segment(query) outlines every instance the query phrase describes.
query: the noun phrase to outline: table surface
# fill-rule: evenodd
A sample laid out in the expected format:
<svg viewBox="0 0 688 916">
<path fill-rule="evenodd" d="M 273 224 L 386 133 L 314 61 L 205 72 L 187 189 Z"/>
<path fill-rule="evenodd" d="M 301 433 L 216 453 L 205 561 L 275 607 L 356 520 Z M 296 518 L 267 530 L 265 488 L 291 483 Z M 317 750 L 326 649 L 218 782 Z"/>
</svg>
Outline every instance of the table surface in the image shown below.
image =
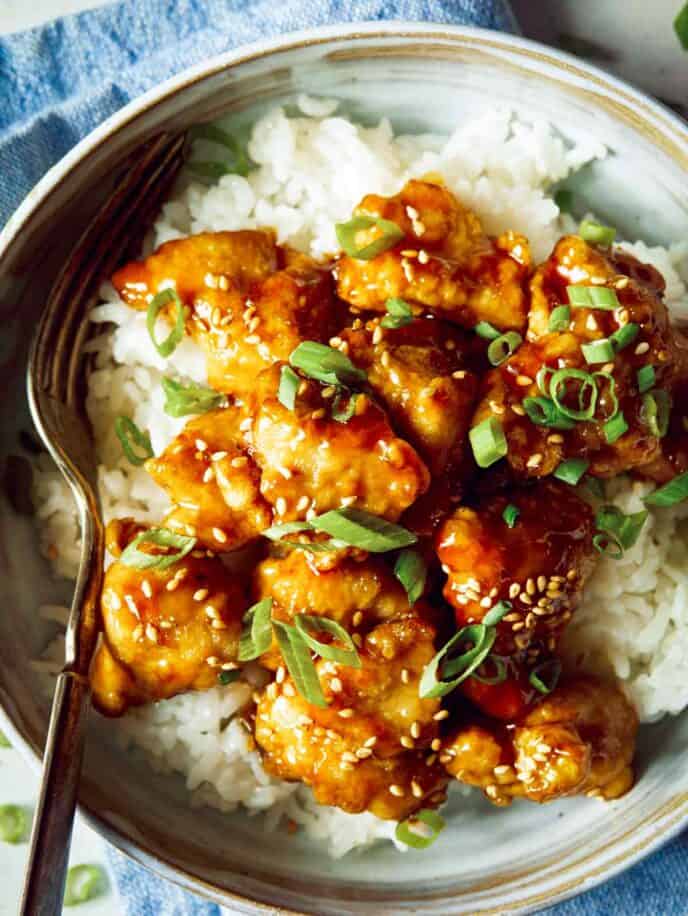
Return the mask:
<svg viewBox="0 0 688 916">
<path fill-rule="evenodd" d="M 673 19 L 681 5 L 678 0 L 614 0 L 513 0 L 512 5 L 526 35 L 548 43 L 573 50 L 600 66 L 614 72 L 674 105 L 688 105 L 688 56 L 680 47 L 672 28 Z M 30 27 L 58 16 L 104 5 L 104 0 L 8 0 L 0 0 L 0 35 Z M 26 766 L 15 751 L 0 749 L 0 804 L 13 803 L 31 807 L 37 790 L 38 779 Z M 14 916 L 20 892 L 23 866 L 27 850 L 26 844 L 14 846 L 0 843 L 0 916 Z M 104 846 L 102 840 L 82 822 L 77 821 L 71 855 L 71 864 L 103 864 Z M 104 897 L 64 912 L 87 916 L 120 916 L 121 909 L 111 889 Z"/>
</svg>

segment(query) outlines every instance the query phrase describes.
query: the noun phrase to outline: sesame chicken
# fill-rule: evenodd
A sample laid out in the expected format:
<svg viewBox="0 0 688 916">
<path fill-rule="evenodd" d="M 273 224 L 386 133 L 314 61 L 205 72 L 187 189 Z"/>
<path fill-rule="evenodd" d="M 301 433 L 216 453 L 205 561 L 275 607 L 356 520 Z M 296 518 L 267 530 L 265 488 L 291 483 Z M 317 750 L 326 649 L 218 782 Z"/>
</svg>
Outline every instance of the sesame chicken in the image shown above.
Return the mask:
<svg viewBox="0 0 688 916">
<path fill-rule="evenodd" d="M 563 683 L 531 709 L 528 714 L 505 727 L 485 719 L 461 725 L 443 741 L 440 758 L 451 775 L 461 782 L 482 788 L 487 798 L 497 805 L 508 805 L 513 798 L 521 797 L 540 803 L 571 795 L 582 794 L 607 800 L 618 798 L 629 790 L 633 783 L 632 761 L 638 724 L 637 714 L 618 686 L 590 677 L 577 677 Z"/>
<path fill-rule="evenodd" d="M 363 198 L 354 213 L 380 217 L 395 224 L 405 235 L 395 246 L 370 260 L 359 260 L 344 254 L 336 265 L 338 295 L 356 308 L 384 312 L 387 299 L 399 297 L 408 301 L 417 313 L 427 310 L 470 329 L 481 321 L 488 321 L 501 330 L 522 330 L 526 321 L 527 301 L 524 289 L 530 269 L 530 255 L 527 239 L 508 231 L 495 240 L 486 237 L 477 215 L 462 206 L 453 194 L 443 186 L 426 181 L 410 180 L 398 195 L 386 198 L 371 194 Z M 365 238 L 366 244 L 374 240 Z"/>
<path fill-rule="evenodd" d="M 205 689 L 216 684 L 219 666 L 236 662 L 242 616 L 247 606 L 243 589 L 218 559 L 194 552 L 168 568 L 134 568 L 119 557 L 106 571 L 101 598 L 101 610 L 104 640 L 92 673 L 93 701 L 103 714 L 119 716 L 130 706 L 170 697 L 188 690 Z M 119 542 L 119 549 L 125 548 L 120 537 L 134 536 L 138 531 L 132 524 L 120 524 L 108 536 L 110 543 Z M 145 553 L 160 553 L 161 549 L 142 544 L 140 548 Z"/>
</svg>

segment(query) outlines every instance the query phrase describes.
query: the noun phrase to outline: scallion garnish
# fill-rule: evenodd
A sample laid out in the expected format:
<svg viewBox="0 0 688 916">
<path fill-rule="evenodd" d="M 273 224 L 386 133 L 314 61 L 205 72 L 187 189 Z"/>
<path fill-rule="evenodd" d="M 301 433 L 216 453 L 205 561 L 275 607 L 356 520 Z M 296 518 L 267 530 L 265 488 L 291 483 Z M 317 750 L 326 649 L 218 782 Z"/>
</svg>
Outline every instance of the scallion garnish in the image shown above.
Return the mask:
<svg viewBox="0 0 688 916">
<path fill-rule="evenodd" d="M 178 418 L 194 414 L 200 414 L 225 405 L 227 401 L 226 396 L 211 389 L 191 384 L 186 386 L 168 377 L 163 377 L 161 384 L 166 397 L 164 408 L 165 412 L 170 416 Z"/>
<path fill-rule="evenodd" d="M 262 536 L 274 541 L 278 541 L 286 535 L 312 530 L 309 521 L 293 521 L 271 526 L 267 529 L 261 532 Z"/>
<path fill-rule="evenodd" d="M 421 553 L 411 548 L 401 550 L 396 560 L 394 568 L 394 574 L 406 591 L 410 605 L 413 606 L 423 594 L 427 575 L 427 565 Z"/>
<path fill-rule="evenodd" d="M 584 485 L 593 496 L 600 500 L 605 500 L 606 494 L 604 484 L 598 477 L 587 476 L 584 482 Z"/>
<path fill-rule="evenodd" d="M 241 675 L 240 669 L 236 668 L 235 669 L 225 670 L 221 670 L 218 674 L 217 679 L 219 686 L 227 686 L 233 683 L 239 679 Z"/>
<path fill-rule="evenodd" d="M 22 841 L 27 829 L 27 818 L 25 810 L 19 806 L 10 804 L 0 806 L 0 841 L 12 844 L 16 844 Z"/>
<path fill-rule="evenodd" d="M 492 686 L 503 683 L 506 680 L 508 675 L 506 662 L 503 657 L 495 655 L 490 655 L 479 669 L 473 673 L 472 678 L 480 683 Z M 490 664 L 494 666 L 495 672 L 493 675 L 485 673 L 483 669 Z"/>
<path fill-rule="evenodd" d="M 370 215 L 360 214 L 353 217 L 349 221 L 335 225 L 336 236 L 341 247 L 348 256 L 358 260 L 370 260 L 396 245 L 404 236 L 402 229 L 394 222 Z M 376 229 L 379 234 L 370 241 L 361 245 L 358 241 L 359 233 L 364 232 L 368 233 L 372 229 Z"/>
<path fill-rule="evenodd" d="M 382 327 L 392 329 L 400 328 L 409 324 L 413 321 L 414 317 L 411 307 L 405 300 L 396 297 L 386 300 L 386 308 L 387 314 L 382 318 L 381 323 Z"/>
<path fill-rule="evenodd" d="M 614 558 L 620 558 L 624 552 L 634 546 L 637 541 L 643 526 L 649 514 L 647 510 L 627 515 L 613 505 L 604 505 L 597 512 L 595 521 L 596 527 L 600 533 L 593 539 L 594 546 L 598 551 Z"/>
<path fill-rule="evenodd" d="M 554 374 L 555 370 L 548 366 L 542 366 L 538 371 L 536 375 L 536 385 L 543 395 L 548 396 L 549 394 L 549 387 L 550 377 Z"/>
<path fill-rule="evenodd" d="M 573 486 L 577 485 L 589 467 L 589 462 L 581 458 L 571 458 L 561 462 L 553 473 L 554 477 L 564 482 Z"/>
<path fill-rule="evenodd" d="M 487 321 L 479 321 L 474 327 L 475 333 L 482 338 L 488 340 L 496 340 L 500 335 L 502 333 Z"/>
<path fill-rule="evenodd" d="M 510 358 L 522 343 L 522 339 L 521 335 L 514 331 L 510 331 L 499 336 L 491 341 L 488 347 L 487 352 L 488 359 L 493 366 L 498 366 L 507 359 Z"/>
<path fill-rule="evenodd" d="M 556 687 L 561 674 L 562 666 L 559 659 L 553 658 L 541 663 L 532 669 L 529 675 L 529 683 L 539 692 L 544 695 L 550 694 Z"/>
<path fill-rule="evenodd" d="M 301 381 L 299 377 L 290 366 L 282 365 L 280 373 L 280 380 L 277 395 L 279 401 L 287 410 L 294 411 L 297 392 Z"/>
<path fill-rule="evenodd" d="M 511 602 L 506 600 L 501 600 L 488 610 L 482 620 L 482 625 L 490 627 L 495 627 L 512 608 Z"/>
<path fill-rule="evenodd" d="M 367 379 L 365 372 L 355 367 L 348 357 L 329 346 L 313 341 L 304 341 L 297 346 L 289 357 L 289 363 L 309 377 L 328 385 L 343 386 L 359 386 L 365 383 Z"/>
<path fill-rule="evenodd" d="M 571 429 L 575 426 L 575 422 L 562 413 L 551 398 L 543 396 L 536 396 L 534 397 L 527 397 L 523 400 L 522 405 L 529 419 L 536 425 L 565 430 Z"/>
<path fill-rule="evenodd" d="M 445 826 L 445 821 L 438 812 L 430 809 L 421 809 L 405 821 L 398 823 L 395 832 L 395 836 L 398 841 L 414 849 L 425 849 L 433 844 Z"/>
<path fill-rule="evenodd" d="M 609 339 L 602 338 L 580 346 L 585 359 L 588 364 L 593 364 L 606 363 L 614 360 L 616 352 L 612 344 Z"/>
<path fill-rule="evenodd" d="M 417 542 L 417 536 L 406 529 L 367 512 L 353 507 L 348 507 L 329 511 L 310 520 L 310 526 L 314 530 L 323 532 L 348 545 L 374 553 L 381 553 L 409 546 Z"/>
<path fill-rule="evenodd" d="M 637 372 L 637 380 L 639 392 L 640 394 L 644 394 L 652 389 L 655 383 L 656 377 L 655 368 L 651 365 L 644 365 Z"/>
<path fill-rule="evenodd" d="M 554 201 L 561 212 L 569 213 L 572 211 L 574 199 L 574 193 L 570 190 L 565 188 L 561 188 L 554 193 Z"/>
<path fill-rule="evenodd" d="M 615 228 L 602 225 L 594 221 L 585 219 L 581 223 L 579 229 L 579 234 L 584 241 L 602 245 L 611 245 L 615 238 L 616 234 Z"/>
<path fill-rule="evenodd" d="M 683 48 L 688 51 L 688 3 L 686 3 L 678 13 L 674 20 L 673 26 L 676 34 Z"/>
<path fill-rule="evenodd" d="M 232 136 L 221 128 L 213 124 L 205 124 L 192 127 L 188 134 L 191 140 L 202 140 L 222 146 L 230 152 L 231 158 L 228 163 L 224 163 L 215 161 L 203 162 L 191 160 L 186 164 L 189 169 L 202 177 L 206 177 L 216 180 L 226 174 L 232 173 L 245 176 L 249 173 L 251 165 L 250 159 L 242 145 Z"/>
<path fill-rule="evenodd" d="M 434 657 L 424 670 L 420 681 L 419 694 L 421 698 L 434 698 L 444 696 L 451 692 L 480 666 L 489 654 L 496 637 L 496 629 L 479 623 L 464 627 L 455 634 Z M 457 648 L 462 648 L 468 643 L 472 647 L 455 656 L 452 652 Z"/>
<path fill-rule="evenodd" d="M 164 570 L 174 565 L 183 559 L 195 546 L 197 539 L 179 534 L 165 528 L 153 528 L 140 533 L 130 542 L 121 555 L 120 560 L 124 565 L 138 569 L 147 569 Z M 172 548 L 172 552 L 162 553 L 151 553 L 142 551 L 138 548 L 144 544 L 165 548 Z"/>
<path fill-rule="evenodd" d="M 11 744 L 5 734 L 0 730 L 0 748 L 10 748 Z"/>
<path fill-rule="evenodd" d="M 569 327 L 571 319 L 571 313 L 570 306 L 566 305 L 558 305 L 551 312 L 548 323 L 548 331 L 552 333 L 567 331 Z"/>
<path fill-rule="evenodd" d="M 149 435 L 140 429 L 132 419 L 126 416 L 118 416 L 115 421 L 115 431 L 126 457 L 131 464 L 139 466 L 154 455 Z"/>
<path fill-rule="evenodd" d="M 232 170 L 229 165 L 217 160 L 190 160 L 186 162 L 186 169 L 198 178 L 207 179 L 213 182 L 218 182 L 224 175 L 231 174 Z"/>
<path fill-rule="evenodd" d="M 469 430 L 469 438 L 475 460 L 479 467 L 486 468 L 498 461 L 508 453 L 508 444 L 501 423 L 493 416 L 488 418 Z"/>
<path fill-rule="evenodd" d="M 667 434 L 669 427 L 671 407 L 671 398 L 668 392 L 662 389 L 653 389 L 652 391 L 644 394 L 642 400 L 641 418 L 654 437 L 663 438 Z"/>
<path fill-rule="evenodd" d="M 147 309 L 147 327 L 150 338 L 158 353 L 164 358 L 169 357 L 183 339 L 184 331 L 184 309 L 183 304 L 176 291 L 170 287 L 163 290 L 153 297 Z M 174 327 L 168 336 L 162 341 L 158 341 L 155 336 L 155 327 L 157 318 L 161 309 L 170 302 L 174 302 L 176 309 L 176 319 Z"/>
<path fill-rule="evenodd" d="M 586 371 L 572 368 L 566 368 L 555 371 L 550 381 L 549 388 L 550 396 L 561 413 L 567 417 L 577 421 L 590 419 L 594 416 L 598 393 L 597 387 L 594 377 Z M 570 397 L 572 393 L 577 397 L 578 407 L 573 409 L 564 399 Z M 572 382 L 576 389 L 571 393 L 570 386 Z"/>
<path fill-rule="evenodd" d="M 309 647 L 295 626 L 275 620 L 273 626 L 275 636 L 286 666 L 297 690 L 308 702 L 319 707 L 324 708 L 328 705 L 323 693 L 315 665 L 311 656 Z"/>
<path fill-rule="evenodd" d="M 502 514 L 503 519 L 507 526 L 507 527 L 512 528 L 514 527 L 520 514 L 520 509 L 514 504 L 510 503 L 505 508 Z"/>
<path fill-rule="evenodd" d="M 622 411 L 618 411 L 607 421 L 603 425 L 603 430 L 605 438 L 608 444 L 613 444 L 628 431 L 628 424 Z"/>
<path fill-rule="evenodd" d="M 327 617 L 315 615 L 299 614 L 295 616 L 295 624 L 299 634 L 306 644 L 317 654 L 322 658 L 350 667 L 359 669 L 362 665 L 357 649 L 349 633 L 337 622 Z M 320 632 L 328 634 L 342 644 L 345 648 L 329 643 L 324 643 L 314 637 L 314 633 Z"/>
<path fill-rule="evenodd" d="M 355 414 L 356 410 L 356 404 L 359 396 L 357 393 L 342 389 L 335 396 L 332 401 L 331 414 L 332 418 L 337 422 L 345 424 L 349 422 Z"/>
<path fill-rule="evenodd" d="M 610 342 L 617 353 L 635 341 L 640 331 L 640 325 L 630 322 L 621 327 L 608 338 Z"/>
<path fill-rule="evenodd" d="M 644 500 L 645 504 L 660 507 L 670 507 L 678 504 L 684 501 L 688 498 L 688 471 L 677 476 L 647 496 Z"/>
<path fill-rule="evenodd" d="M 583 307 L 601 310 L 613 310 L 619 307 L 620 304 L 616 292 L 612 289 L 602 286 L 571 285 L 566 287 L 570 304 L 574 307 Z"/>
<path fill-rule="evenodd" d="M 107 884 L 103 870 L 99 866 L 89 865 L 78 865 L 70 868 L 67 873 L 63 903 L 65 907 L 69 907 L 86 902 L 102 894 L 106 888 Z"/>
<path fill-rule="evenodd" d="M 242 620 L 243 626 L 239 644 L 238 661 L 249 661 L 257 658 L 268 650 L 272 641 L 272 623 L 271 618 L 273 599 L 268 597 L 251 606 L 244 614 Z"/>
</svg>

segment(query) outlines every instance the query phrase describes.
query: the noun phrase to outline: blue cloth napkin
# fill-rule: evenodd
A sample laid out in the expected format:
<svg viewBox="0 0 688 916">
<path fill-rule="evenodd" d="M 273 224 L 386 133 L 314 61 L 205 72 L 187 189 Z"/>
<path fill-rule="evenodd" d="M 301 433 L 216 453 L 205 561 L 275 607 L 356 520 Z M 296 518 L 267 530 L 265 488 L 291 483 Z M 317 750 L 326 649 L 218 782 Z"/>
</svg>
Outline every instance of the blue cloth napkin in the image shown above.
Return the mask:
<svg viewBox="0 0 688 916">
<path fill-rule="evenodd" d="M 0 39 L 0 225 L 4 224 L 28 191 L 49 168 L 92 129 L 126 103 L 164 79 L 204 59 L 250 41 L 303 28 L 345 21 L 401 19 L 449 24 L 469 24 L 510 31 L 516 26 L 506 0 L 285 0 L 277 4 L 272 0 L 130 0 L 61 20 L 27 32 Z M 688 839 L 684 835 L 627 873 L 589 893 L 544 911 L 548 916 L 594 916 L 639 913 L 649 916 L 688 914 Z M 157 878 L 111 849 L 109 857 L 113 880 L 128 916 L 218 916 L 221 910 Z"/>
</svg>

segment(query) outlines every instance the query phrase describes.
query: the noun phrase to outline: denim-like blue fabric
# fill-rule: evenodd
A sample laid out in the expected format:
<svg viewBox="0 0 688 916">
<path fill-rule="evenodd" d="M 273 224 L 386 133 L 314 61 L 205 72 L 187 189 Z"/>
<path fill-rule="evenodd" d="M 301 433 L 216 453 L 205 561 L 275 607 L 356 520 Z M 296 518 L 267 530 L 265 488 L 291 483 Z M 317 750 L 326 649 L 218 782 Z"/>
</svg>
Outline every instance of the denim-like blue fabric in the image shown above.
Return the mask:
<svg viewBox="0 0 688 916">
<path fill-rule="evenodd" d="M 169 76 L 218 53 L 260 38 L 308 27 L 346 21 L 401 19 L 451 24 L 470 24 L 511 31 L 515 25 L 506 0 L 283 0 L 279 4 L 271 0 L 128 0 L 104 8 L 69 17 L 30 31 L 0 39 L 0 226 L 4 224 L 21 200 L 46 170 L 103 120 L 132 99 Z M 552 916 L 617 916 L 636 913 L 645 916 L 688 916 L 688 838 L 684 835 L 627 873 L 593 891 L 542 912 Z M 219 916 L 219 909 L 157 878 L 110 848 L 108 857 L 114 883 L 127 916 Z"/>
</svg>

